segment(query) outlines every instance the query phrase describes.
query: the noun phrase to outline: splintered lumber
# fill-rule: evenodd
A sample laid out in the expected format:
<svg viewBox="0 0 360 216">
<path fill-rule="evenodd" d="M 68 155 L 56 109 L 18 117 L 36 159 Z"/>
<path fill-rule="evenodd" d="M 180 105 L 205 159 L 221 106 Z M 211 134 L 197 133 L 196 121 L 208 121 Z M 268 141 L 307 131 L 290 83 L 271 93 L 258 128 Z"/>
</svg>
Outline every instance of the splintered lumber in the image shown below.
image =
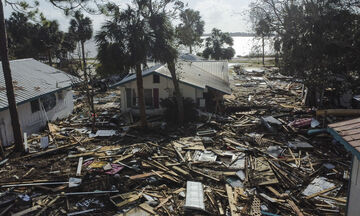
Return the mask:
<svg viewBox="0 0 360 216">
<path fill-rule="evenodd" d="M 157 175 L 157 174 L 161 175 L 165 172 L 159 171 L 158 171 L 155 173 L 153 172 L 140 174 L 132 176 L 129 177 L 129 179 L 133 180 L 146 178 L 152 176 Z"/>
<path fill-rule="evenodd" d="M 324 198 L 333 200 L 338 202 L 345 203 L 347 202 L 347 200 L 342 198 L 331 197 L 326 195 L 319 195 L 319 196 Z"/>
<path fill-rule="evenodd" d="M 184 175 L 189 176 L 190 174 L 184 170 L 179 167 L 175 166 L 174 166 L 171 168 L 178 172 Z"/>
<path fill-rule="evenodd" d="M 183 162 L 185 162 L 185 160 L 181 153 L 177 150 L 177 149 L 173 144 L 173 147 L 175 151 L 178 155 L 182 161 Z"/>
<path fill-rule="evenodd" d="M 60 197 L 61 196 L 58 196 L 56 197 L 52 200 L 42 209 L 40 209 L 42 210 L 38 212 L 35 216 L 39 216 L 47 210 L 47 208 L 48 208 L 54 204 Z"/>
<path fill-rule="evenodd" d="M 227 142 L 240 147 L 247 148 L 249 147 L 247 146 L 235 141 L 225 137 L 226 138 L 223 138 L 225 142 Z"/>
<path fill-rule="evenodd" d="M 24 178 L 30 174 L 34 169 L 35 171 L 35 169 L 33 166 L 31 169 L 24 174 L 22 178 Z"/>
<path fill-rule="evenodd" d="M 41 208 L 41 205 L 37 205 L 35 206 L 34 206 L 30 208 L 24 210 L 16 213 L 14 214 L 11 215 L 13 216 L 22 216 L 34 211 L 35 211 Z"/>
<path fill-rule="evenodd" d="M 241 215 L 237 213 L 236 205 L 236 201 L 234 200 L 233 193 L 232 189 L 230 185 L 227 184 L 225 185 L 228 198 L 228 200 L 230 208 L 231 216 L 239 216 Z"/>
<path fill-rule="evenodd" d="M 116 163 L 124 160 L 133 156 L 133 154 L 130 154 L 123 156 L 114 161 L 113 163 Z"/>
<path fill-rule="evenodd" d="M 306 199 L 310 199 L 315 197 L 318 196 L 319 196 L 332 190 L 333 190 L 339 186 L 333 186 L 333 187 L 326 189 L 310 195 L 305 197 Z"/>
<path fill-rule="evenodd" d="M 143 203 L 139 205 L 139 207 L 153 215 L 158 215 L 156 213 L 151 206 L 146 203 Z"/>
<path fill-rule="evenodd" d="M 154 208 L 154 210 L 156 210 L 160 208 L 169 201 L 172 197 L 172 195 L 169 196 L 162 201 L 159 205 Z"/>
<path fill-rule="evenodd" d="M 79 160 L 77 169 L 76 174 L 76 176 L 81 176 L 81 173 L 83 161 L 83 157 L 80 157 Z"/>
<path fill-rule="evenodd" d="M 292 200 L 288 199 L 287 201 L 290 206 L 292 209 L 297 215 L 298 216 L 304 216 L 304 215 L 300 210 L 298 207 Z"/>
<path fill-rule="evenodd" d="M 221 182 L 219 181 L 221 180 L 216 178 L 203 173 L 196 170 L 192 169 L 192 171 L 203 176 L 211 179 L 216 181 Z"/>
<path fill-rule="evenodd" d="M 288 197 L 288 194 L 284 193 L 285 194 L 281 194 L 276 190 L 272 187 L 271 186 L 267 186 L 266 188 L 273 193 L 276 197 L 281 198 Z"/>
<path fill-rule="evenodd" d="M 47 154 L 55 153 L 55 152 L 63 150 L 67 148 L 69 148 L 78 144 L 80 142 L 75 142 L 77 143 L 74 143 L 62 146 L 57 148 L 51 149 L 50 149 L 43 151 L 27 155 L 21 158 L 32 158 L 41 156 Z"/>
<path fill-rule="evenodd" d="M 325 116 L 329 115 L 334 116 L 347 116 L 360 115 L 360 109 L 329 109 L 325 110 L 317 110 L 316 112 L 316 116 Z"/>
</svg>

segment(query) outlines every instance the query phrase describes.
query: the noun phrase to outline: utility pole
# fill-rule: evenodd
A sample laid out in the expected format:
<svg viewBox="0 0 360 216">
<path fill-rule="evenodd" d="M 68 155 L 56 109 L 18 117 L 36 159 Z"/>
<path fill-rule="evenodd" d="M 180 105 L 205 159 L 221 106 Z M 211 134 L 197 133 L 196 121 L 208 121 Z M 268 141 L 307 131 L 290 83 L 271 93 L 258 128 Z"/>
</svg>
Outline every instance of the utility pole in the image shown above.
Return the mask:
<svg viewBox="0 0 360 216">
<path fill-rule="evenodd" d="M 2 0 L 0 0 L 0 54 L 1 58 L 2 66 L 5 82 L 8 101 L 12 127 L 13 129 L 13 134 L 15 143 L 15 147 L 16 151 L 20 151 L 20 152 L 24 151 L 22 136 L 17 109 L 16 104 L 13 85 L 10 66 L 8 56 L 8 51 L 6 31 L 5 24 L 4 12 Z"/>
</svg>

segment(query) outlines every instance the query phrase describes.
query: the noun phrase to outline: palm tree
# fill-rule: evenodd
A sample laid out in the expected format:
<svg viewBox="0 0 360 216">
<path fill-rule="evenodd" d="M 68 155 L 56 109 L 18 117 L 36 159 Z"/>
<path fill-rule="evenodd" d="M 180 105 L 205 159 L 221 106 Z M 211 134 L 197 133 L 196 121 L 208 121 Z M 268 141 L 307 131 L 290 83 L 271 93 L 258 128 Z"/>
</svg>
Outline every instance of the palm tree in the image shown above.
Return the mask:
<svg viewBox="0 0 360 216">
<path fill-rule="evenodd" d="M 146 127 L 147 125 L 145 106 L 142 73 L 142 69 L 146 63 L 150 45 L 150 36 L 148 33 L 146 23 L 141 13 L 142 11 L 129 6 L 124 10 L 119 9 L 121 8 L 116 7 L 111 20 L 107 21 L 101 28 L 101 31 L 97 34 L 96 39 L 99 48 L 104 47 L 110 43 L 116 43 L 120 54 L 118 55 L 124 56 L 126 66 L 129 68 L 134 69 L 136 73 L 137 84 L 138 100 L 141 122 L 142 127 Z"/>
<path fill-rule="evenodd" d="M 80 43 L 82 56 L 82 62 L 83 72 L 85 84 L 84 84 L 87 97 L 88 104 L 90 108 L 92 119 L 92 129 L 94 132 L 95 128 L 95 109 L 93 99 L 93 92 L 90 92 L 89 84 L 89 80 L 91 83 L 91 75 L 87 70 L 87 65 L 85 53 L 85 43 L 86 41 L 91 39 L 92 37 L 93 31 L 92 26 L 92 22 L 89 17 L 84 17 L 84 16 L 80 11 L 76 11 L 74 15 L 74 19 L 71 19 L 70 22 L 69 33 L 74 39 Z"/>
<path fill-rule="evenodd" d="M 13 130 L 13 134 L 15 142 L 15 149 L 18 151 L 24 151 L 24 147 L 22 141 L 22 135 L 19 120 L 16 104 L 13 85 L 10 66 L 8 56 L 7 38 L 5 24 L 3 5 L 2 0 L 0 0 L 0 52 L 3 72 L 5 81 L 7 97 L 8 101 L 11 120 Z"/>
<path fill-rule="evenodd" d="M 64 35 L 63 34 L 59 29 L 59 25 L 57 21 L 55 20 L 48 20 L 43 16 L 41 16 L 41 25 L 37 27 L 39 28 L 37 32 L 38 33 L 37 38 L 38 36 L 37 46 L 42 53 L 48 57 L 48 61 L 50 66 L 52 66 L 52 58 L 55 53 L 59 48 L 60 47 L 63 40 Z"/>
<path fill-rule="evenodd" d="M 184 121 L 184 109 L 182 96 L 180 90 L 178 77 L 176 73 L 176 60 L 178 56 L 178 52 L 175 46 L 175 32 L 170 20 L 168 18 L 167 14 L 163 12 L 159 12 L 161 13 L 151 14 L 150 19 L 150 25 L 152 30 L 153 28 L 154 41 L 151 48 L 153 58 L 158 61 L 162 63 L 166 63 L 172 77 L 175 93 L 178 110 L 178 121 L 179 125 L 182 125 Z"/>
</svg>

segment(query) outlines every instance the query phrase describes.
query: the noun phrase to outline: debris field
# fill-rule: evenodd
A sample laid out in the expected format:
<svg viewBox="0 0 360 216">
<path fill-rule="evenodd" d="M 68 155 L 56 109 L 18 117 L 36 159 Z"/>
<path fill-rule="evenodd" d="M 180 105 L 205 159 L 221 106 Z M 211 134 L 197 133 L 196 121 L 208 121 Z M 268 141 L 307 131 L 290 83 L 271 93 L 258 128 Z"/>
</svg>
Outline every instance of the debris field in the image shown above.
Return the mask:
<svg viewBox="0 0 360 216">
<path fill-rule="evenodd" d="M 127 215 L 294 215 L 345 215 L 351 157 L 341 144 L 334 142 L 332 137 L 325 133 L 308 134 L 309 129 L 324 128 L 328 122 L 335 122 L 342 119 L 330 117 L 317 117 L 316 112 L 303 106 L 303 93 L 301 84 L 288 77 L 282 76 L 271 70 L 263 72 L 243 73 L 234 74 L 231 82 L 233 94 L 225 97 L 225 112 L 221 114 L 212 114 L 199 111 L 199 119 L 182 127 L 177 127 L 165 122 L 161 116 L 149 117 L 149 128 L 145 130 L 139 127 L 134 115 L 119 112 L 119 91 L 111 90 L 96 96 L 96 131 L 91 131 L 91 124 L 85 105 L 80 96 L 77 101 L 73 115 L 66 119 L 49 124 L 42 134 L 33 134 L 26 139 L 28 153 L 21 155 L 12 152 L 12 146 L 5 149 L 6 158 L 0 160 L 0 215 Z"/>
</svg>

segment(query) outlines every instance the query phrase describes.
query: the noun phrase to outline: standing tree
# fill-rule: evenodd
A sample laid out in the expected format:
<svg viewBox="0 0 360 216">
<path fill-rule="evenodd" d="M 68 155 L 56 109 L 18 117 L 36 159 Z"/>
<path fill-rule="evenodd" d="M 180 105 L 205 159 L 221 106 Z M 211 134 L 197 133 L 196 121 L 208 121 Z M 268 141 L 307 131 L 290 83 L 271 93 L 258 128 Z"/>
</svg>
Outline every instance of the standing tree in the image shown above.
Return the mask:
<svg viewBox="0 0 360 216">
<path fill-rule="evenodd" d="M 13 130 L 13 134 L 15 143 L 15 149 L 18 151 L 24 151 L 24 147 L 22 141 L 22 136 L 16 104 L 14 91 L 12 79 L 10 66 L 8 57 L 8 53 L 7 38 L 5 24 L 4 12 L 2 0 L 0 0 L 0 51 L 2 66 L 4 77 L 6 88 L 7 97 L 8 101 L 11 120 Z"/>
<path fill-rule="evenodd" d="M 190 9 L 186 9 L 180 13 L 180 17 L 181 23 L 177 26 L 176 30 L 177 36 L 179 39 L 180 44 L 184 45 L 189 47 L 189 52 L 192 53 L 193 47 L 201 44 L 203 40 L 201 38 L 204 32 L 204 27 L 205 23 L 201 18 L 200 13 L 201 12 Z"/>
<path fill-rule="evenodd" d="M 232 48 L 233 44 L 233 39 L 230 35 L 229 33 L 225 33 L 221 32 L 221 30 L 214 28 L 210 37 L 206 38 L 206 42 L 205 46 L 206 46 L 205 50 L 203 52 L 203 57 L 207 59 L 210 58 L 217 60 L 223 60 L 225 59 L 230 60 L 235 54 L 235 50 Z M 225 45 L 229 45 L 226 48 Z"/>
<path fill-rule="evenodd" d="M 151 14 L 150 19 L 150 25 L 153 30 L 155 40 L 151 47 L 152 53 L 153 58 L 161 62 L 162 63 L 166 63 L 172 77 L 175 93 L 178 111 L 178 122 L 181 126 L 184 122 L 184 110 L 183 99 L 180 91 L 179 82 L 179 78 L 176 73 L 176 61 L 178 53 L 175 47 L 175 32 L 173 27 L 166 13 L 162 12 L 155 14 Z"/>
<path fill-rule="evenodd" d="M 92 129 L 94 133 L 95 127 L 96 117 L 95 112 L 95 108 L 93 98 L 94 94 L 92 90 L 90 90 L 89 86 L 89 82 L 92 83 L 90 71 L 88 71 L 85 52 L 85 43 L 86 41 L 91 39 L 93 31 L 92 26 L 92 22 L 89 17 L 84 17 L 84 16 L 80 11 L 76 11 L 74 15 L 74 19 L 70 19 L 72 20 L 70 22 L 69 33 L 74 39 L 80 43 L 82 56 L 82 64 L 84 80 L 84 85 L 87 98 L 87 100 L 90 110 L 92 118 Z"/>
<path fill-rule="evenodd" d="M 262 62 L 264 66 L 265 64 L 265 38 L 266 38 L 270 37 L 271 33 L 271 21 L 269 16 L 267 16 L 263 9 L 256 7 L 252 6 L 250 13 L 250 19 L 252 22 L 252 27 L 255 32 L 256 37 L 260 37 L 262 44 Z"/>
<path fill-rule="evenodd" d="M 170 67 L 175 64 L 175 60 L 178 55 L 171 44 L 173 37 L 173 29 L 169 27 L 170 23 L 165 16 L 172 15 L 165 12 L 169 3 L 174 3 L 174 7 L 178 7 L 182 6 L 181 2 L 174 0 L 154 0 L 148 1 L 138 0 L 134 0 L 132 6 L 128 5 L 126 9 L 122 10 L 114 5 L 112 7 L 112 20 L 105 23 L 96 37 L 97 42 L 101 56 L 100 60 L 106 55 L 103 51 L 108 50 L 110 51 L 115 49 L 119 52 L 116 54 L 122 56 L 124 63 L 123 68 L 119 68 L 120 71 L 129 68 L 134 69 L 136 73 L 138 101 L 141 121 L 141 126 L 146 127 L 147 125 L 143 87 L 142 69 L 146 66 L 147 58 L 152 56 L 156 62 L 169 63 Z M 174 66 L 172 70 L 173 81 L 177 83 Z M 179 88 L 175 84 L 175 88 L 180 92 Z M 179 108 L 179 113 L 184 113 Z M 177 105 L 181 106 L 182 102 Z M 167 58 L 163 58 L 166 54 Z M 160 54 L 160 52 L 165 54 Z"/>
<path fill-rule="evenodd" d="M 145 64 L 146 66 L 147 57 L 149 52 L 150 36 L 147 30 L 148 30 L 145 19 L 142 15 L 143 9 L 143 5 L 139 2 L 133 7 L 129 6 L 124 10 L 119 9 L 121 8 L 115 6 L 113 7 L 112 20 L 108 21 L 101 27 L 101 31 L 96 36 L 96 40 L 99 47 L 105 47 L 113 41 L 117 44 L 121 56 L 124 56 L 127 61 L 125 62 L 128 67 L 136 71 L 138 102 L 142 127 L 147 127 L 147 123 L 145 109 L 144 93 L 143 86 L 142 69 Z"/>
<path fill-rule="evenodd" d="M 64 34 L 60 31 L 59 30 L 59 25 L 57 21 L 53 20 L 47 20 L 42 14 L 41 16 L 41 25 L 37 28 L 39 28 L 37 32 L 38 33 L 37 37 L 38 39 L 36 43 L 36 47 L 37 46 L 39 51 L 43 53 L 43 55 L 47 56 L 49 65 L 52 66 L 52 59 L 56 52 L 61 46 L 61 44 L 63 41 Z"/>
</svg>

